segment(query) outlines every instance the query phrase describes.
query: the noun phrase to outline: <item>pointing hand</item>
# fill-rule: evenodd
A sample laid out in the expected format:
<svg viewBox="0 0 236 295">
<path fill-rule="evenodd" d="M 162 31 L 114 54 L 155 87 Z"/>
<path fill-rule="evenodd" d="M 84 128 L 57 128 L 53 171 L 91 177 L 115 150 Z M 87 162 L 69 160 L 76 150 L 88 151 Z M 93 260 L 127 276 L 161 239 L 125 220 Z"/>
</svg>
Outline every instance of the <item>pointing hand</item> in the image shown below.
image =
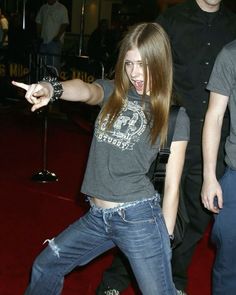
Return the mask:
<svg viewBox="0 0 236 295">
<path fill-rule="evenodd" d="M 12 81 L 12 84 L 26 91 L 25 97 L 29 103 L 30 103 L 34 106 L 30 110 L 34 111 L 48 104 L 53 93 L 53 90 L 51 84 L 46 82 L 42 82 L 39 84 L 32 84 L 30 85 L 18 82 Z"/>
</svg>

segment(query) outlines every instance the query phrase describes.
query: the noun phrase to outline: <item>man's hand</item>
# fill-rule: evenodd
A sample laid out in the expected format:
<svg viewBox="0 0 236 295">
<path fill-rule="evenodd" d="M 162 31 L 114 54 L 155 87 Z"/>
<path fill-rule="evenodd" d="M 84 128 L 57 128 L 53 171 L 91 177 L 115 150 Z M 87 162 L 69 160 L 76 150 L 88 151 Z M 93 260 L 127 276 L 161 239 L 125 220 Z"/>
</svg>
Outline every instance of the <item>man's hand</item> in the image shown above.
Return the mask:
<svg viewBox="0 0 236 295">
<path fill-rule="evenodd" d="M 26 91 L 25 97 L 29 103 L 31 103 L 33 106 L 30 111 L 34 111 L 48 104 L 53 93 L 53 90 L 51 84 L 46 82 L 42 82 L 39 84 L 34 84 L 28 85 L 23 83 L 12 81 L 12 84 Z"/>
<path fill-rule="evenodd" d="M 223 207 L 223 200 L 222 191 L 219 183 L 215 178 L 213 179 L 204 179 L 204 180 L 201 193 L 202 202 L 205 208 L 213 212 L 214 213 L 219 213 L 220 209 L 224 208 Z"/>
</svg>

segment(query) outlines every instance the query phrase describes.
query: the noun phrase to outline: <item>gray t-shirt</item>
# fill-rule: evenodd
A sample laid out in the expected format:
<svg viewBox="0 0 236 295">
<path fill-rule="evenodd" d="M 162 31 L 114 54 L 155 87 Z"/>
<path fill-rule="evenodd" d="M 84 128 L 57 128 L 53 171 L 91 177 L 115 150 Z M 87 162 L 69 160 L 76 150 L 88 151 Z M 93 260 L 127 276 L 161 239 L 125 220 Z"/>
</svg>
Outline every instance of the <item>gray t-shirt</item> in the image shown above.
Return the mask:
<svg viewBox="0 0 236 295">
<path fill-rule="evenodd" d="M 87 166 L 81 191 L 87 195 L 96 197 L 104 200 L 116 202 L 128 202 L 152 197 L 156 193 L 152 184 L 146 175 L 159 150 L 159 138 L 153 146 L 150 142 L 149 126 L 145 115 L 140 104 L 141 98 L 132 88 L 128 94 L 128 102 L 123 108 L 119 116 L 110 130 L 105 130 L 106 121 L 100 128 L 96 121 L 94 134 L 90 150 Z M 173 141 L 187 141 L 189 138 L 189 119 L 184 109 L 181 108 L 177 118 Z M 97 80 L 96 83 L 98 83 L 103 87 L 105 100 L 102 103 L 106 102 L 113 90 L 114 86 L 113 81 L 107 80 Z"/>
<path fill-rule="evenodd" d="M 236 169 L 236 40 L 235 40 L 224 47 L 219 54 L 215 62 L 215 64 L 208 84 L 207 89 L 213 92 L 229 97 L 228 105 L 230 113 L 230 133 L 226 140 L 225 149 L 226 154 L 225 159 L 227 165 L 233 169 Z"/>
</svg>

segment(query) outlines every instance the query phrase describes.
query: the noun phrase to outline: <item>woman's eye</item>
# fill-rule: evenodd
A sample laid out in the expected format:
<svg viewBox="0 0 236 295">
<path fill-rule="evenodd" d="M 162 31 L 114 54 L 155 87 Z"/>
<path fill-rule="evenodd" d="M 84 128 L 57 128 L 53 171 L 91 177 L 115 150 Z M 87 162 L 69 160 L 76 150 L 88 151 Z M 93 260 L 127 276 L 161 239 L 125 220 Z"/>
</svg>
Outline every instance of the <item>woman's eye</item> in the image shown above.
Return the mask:
<svg viewBox="0 0 236 295">
<path fill-rule="evenodd" d="M 133 67 L 135 65 L 141 68 L 143 68 L 143 63 L 141 62 L 136 62 L 126 61 L 125 64 L 125 66 L 132 66 Z"/>
</svg>

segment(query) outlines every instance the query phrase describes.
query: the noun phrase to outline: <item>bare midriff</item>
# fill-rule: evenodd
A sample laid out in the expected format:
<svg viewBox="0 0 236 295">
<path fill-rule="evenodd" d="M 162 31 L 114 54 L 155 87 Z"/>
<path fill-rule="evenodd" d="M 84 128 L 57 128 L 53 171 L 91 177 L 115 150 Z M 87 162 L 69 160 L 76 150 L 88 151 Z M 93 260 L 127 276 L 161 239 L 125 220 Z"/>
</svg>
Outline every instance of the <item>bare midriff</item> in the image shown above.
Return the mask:
<svg viewBox="0 0 236 295">
<path fill-rule="evenodd" d="M 111 202 L 109 201 L 99 199 L 95 197 L 92 197 L 91 199 L 92 203 L 93 203 L 97 206 L 95 207 L 105 208 L 103 209 L 115 208 L 115 207 L 123 205 L 124 203 Z"/>
</svg>

